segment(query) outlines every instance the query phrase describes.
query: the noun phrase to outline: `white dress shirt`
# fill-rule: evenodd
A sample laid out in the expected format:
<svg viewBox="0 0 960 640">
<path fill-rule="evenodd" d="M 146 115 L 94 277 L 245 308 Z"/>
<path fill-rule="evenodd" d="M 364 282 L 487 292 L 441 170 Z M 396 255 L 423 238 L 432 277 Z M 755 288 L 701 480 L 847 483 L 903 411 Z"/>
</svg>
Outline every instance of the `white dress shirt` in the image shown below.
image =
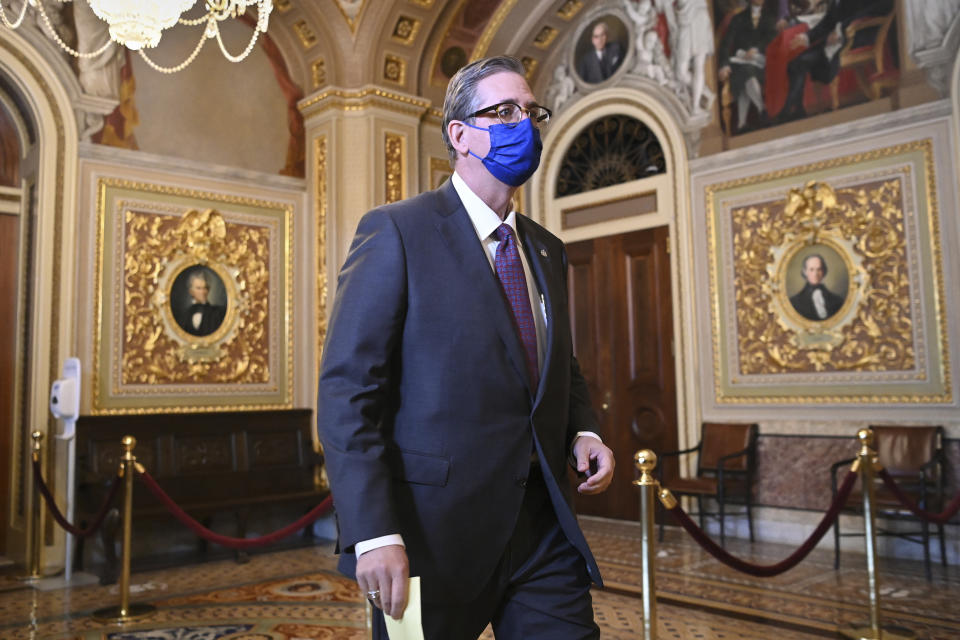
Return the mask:
<svg viewBox="0 0 960 640">
<path fill-rule="evenodd" d="M 539 313 L 533 312 L 537 339 L 538 367 L 542 370 L 547 332 L 547 316 L 544 297 L 538 291 L 527 260 L 517 228 L 516 219 L 517 213 L 511 210 L 504 221 L 472 191 L 455 171 L 450 179 L 464 206 L 488 258 L 491 269 L 495 271 L 495 262 L 496 252 L 499 242 L 495 234 L 496 229 L 503 223 L 508 224 L 513 231 L 519 252 L 530 299 L 531 310 L 539 309 Z M 393 544 L 405 546 L 400 534 L 390 534 L 376 538 L 357 542 L 354 548 L 357 556 L 377 548 Z M 581 436 L 588 436 L 600 439 L 597 434 L 587 431 L 577 432 L 575 439 Z"/>
</svg>

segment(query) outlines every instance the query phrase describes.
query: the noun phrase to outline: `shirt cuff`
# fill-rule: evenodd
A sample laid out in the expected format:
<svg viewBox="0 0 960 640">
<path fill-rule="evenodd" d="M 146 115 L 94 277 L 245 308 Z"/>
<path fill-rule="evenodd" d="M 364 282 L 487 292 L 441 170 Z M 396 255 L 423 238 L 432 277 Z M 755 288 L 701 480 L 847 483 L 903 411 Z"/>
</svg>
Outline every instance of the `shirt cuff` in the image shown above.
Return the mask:
<svg viewBox="0 0 960 640">
<path fill-rule="evenodd" d="M 599 435 L 594 432 L 588 431 L 580 431 L 577 432 L 573 441 L 575 443 L 577 439 L 582 436 L 592 437 L 603 442 Z"/>
<path fill-rule="evenodd" d="M 354 545 L 355 553 L 358 558 L 365 553 L 381 547 L 392 545 L 398 545 L 406 547 L 400 534 L 389 534 L 384 536 L 358 542 Z"/>
<path fill-rule="evenodd" d="M 578 431 L 571 443 L 571 447 L 568 456 L 568 464 L 575 470 L 577 466 L 577 462 L 575 457 L 573 448 L 575 443 L 581 436 L 594 438 L 602 442 L 602 440 L 599 435 L 594 432 L 588 431 Z"/>
</svg>

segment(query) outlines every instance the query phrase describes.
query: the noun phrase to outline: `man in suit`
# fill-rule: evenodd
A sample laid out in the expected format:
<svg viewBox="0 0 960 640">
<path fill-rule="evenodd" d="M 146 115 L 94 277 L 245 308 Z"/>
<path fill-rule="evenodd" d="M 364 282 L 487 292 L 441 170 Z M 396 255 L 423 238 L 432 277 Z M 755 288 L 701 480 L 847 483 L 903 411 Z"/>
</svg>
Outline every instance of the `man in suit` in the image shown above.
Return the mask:
<svg viewBox="0 0 960 640">
<path fill-rule="evenodd" d="M 820 254 L 811 254 L 806 257 L 802 264 L 802 273 L 806 284 L 798 293 L 790 297 L 790 301 L 796 311 L 809 320 L 822 321 L 834 315 L 843 305 L 845 299 L 831 291 L 823 284 L 823 279 L 826 275 L 828 270 L 826 262 Z"/>
<path fill-rule="evenodd" d="M 578 65 L 578 72 L 584 81 L 590 83 L 599 83 L 609 78 L 616 70 L 622 61 L 623 56 L 621 44 L 616 41 L 608 41 L 609 35 L 608 25 L 602 21 L 593 26 L 591 41 L 594 49 L 582 55 Z"/>
<path fill-rule="evenodd" d="M 510 207 L 513 195 L 538 167 L 541 145 L 538 127 L 549 119 L 550 111 L 536 104 L 518 59 L 498 57 L 471 62 L 451 79 L 444 102 L 443 135 L 455 172 L 439 189 L 368 212 L 361 221 L 340 274 L 322 359 L 318 397 L 318 426 L 337 514 L 341 571 L 355 579 L 376 607 L 375 637 L 386 639 L 383 613 L 400 618 L 406 604 L 408 575 L 421 576 L 424 632 L 429 640 L 475 640 L 490 621 L 499 640 L 599 639 L 591 607 L 590 582 L 602 585 L 599 571 L 573 514 L 568 464 L 583 475 L 577 491 L 589 495 L 605 490 L 613 477 L 613 454 L 597 437 L 598 423 L 573 352 L 566 286 L 567 258 L 561 240 Z"/>
<path fill-rule="evenodd" d="M 205 270 L 197 268 L 188 277 L 188 292 L 191 299 L 189 305 L 182 308 L 176 316 L 176 320 L 182 329 L 193 336 L 206 336 L 216 331 L 224 321 L 226 306 L 211 304 L 208 300 L 210 287 Z"/>
<path fill-rule="evenodd" d="M 754 104 L 760 125 L 766 125 L 767 118 L 763 90 L 766 68 L 766 49 L 777 35 L 777 15 L 775 10 L 765 4 L 765 0 L 750 0 L 748 7 L 732 17 L 717 50 L 719 68 L 718 76 L 722 83 L 729 79 L 731 94 L 737 103 L 737 131 L 742 132 L 746 124 L 750 104 Z"/>
<path fill-rule="evenodd" d="M 791 42 L 791 48 L 805 49 L 789 63 L 787 70 L 789 85 L 786 103 L 777 119 L 782 122 L 804 117 L 803 96 L 807 73 L 813 80 L 828 85 L 839 73 L 839 51 L 843 48 L 846 28 L 857 19 L 877 16 L 888 15 L 894 8 L 894 0 L 829 0 L 828 7 L 822 19 L 808 32 L 797 35 Z M 876 37 L 876 29 L 865 29 L 856 34 L 852 47 L 856 48 L 869 45 Z"/>
</svg>

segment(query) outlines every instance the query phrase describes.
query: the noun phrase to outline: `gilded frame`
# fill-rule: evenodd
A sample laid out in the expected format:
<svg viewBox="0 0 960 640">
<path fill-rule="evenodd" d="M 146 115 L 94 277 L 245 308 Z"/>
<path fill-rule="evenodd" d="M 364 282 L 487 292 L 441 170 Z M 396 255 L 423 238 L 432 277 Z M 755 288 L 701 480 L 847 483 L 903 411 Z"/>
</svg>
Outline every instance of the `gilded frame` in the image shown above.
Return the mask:
<svg viewBox="0 0 960 640">
<path fill-rule="evenodd" d="M 207 191 L 102 177 L 97 183 L 96 299 L 92 413 L 97 414 L 179 413 L 293 408 L 293 348 L 292 205 Z M 219 320 L 202 329 L 202 306 L 183 309 L 174 302 L 183 296 L 184 281 L 191 282 L 201 271 L 212 276 L 219 298 L 208 300 L 213 307 L 221 306 Z M 190 331 L 186 318 L 192 318 L 196 331 Z M 207 277 L 207 294 L 214 295 Z"/>
<path fill-rule="evenodd" d="M 931 138 L 778 171 L 705 186 L 714 396 L 717 405 L 952 403 L 952 392 L 938 204 Z M 802 264 L 818 246 L 831 252 L 833 265 L 846 273 L 846 284 L 829 314 L 821 303 L 821 317 L 802 316 L 787 289 L 788 266 Z"/>
</svg>

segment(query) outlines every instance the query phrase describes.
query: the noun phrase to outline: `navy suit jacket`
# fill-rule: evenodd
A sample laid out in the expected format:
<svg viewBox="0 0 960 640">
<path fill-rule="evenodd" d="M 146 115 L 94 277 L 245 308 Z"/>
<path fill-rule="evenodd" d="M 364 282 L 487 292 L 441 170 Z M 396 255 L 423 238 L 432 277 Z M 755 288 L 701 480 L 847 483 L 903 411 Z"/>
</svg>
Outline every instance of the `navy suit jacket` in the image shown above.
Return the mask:
<svg viewBox="0 0 960 640">
<path fill-rule="evenodd" d="M 340 275 L 322 358 L 318 397 L 318 427 L 337 513 L 341 571 L 355 577 L 355 543 L 392 533 L 403 535 L 412 574 L 422 576 L 423 599 L 436 602 L 463 602 L 473 599 L 491 576 L 513 532 L 525 490 L 532 450 L 537 450 L 557 518 L 567 536 L 584 557 L 592 579 L 600 585 L 599 573 L 572 511 L 572 491 L 567 478 L 569 448 L 577 430 L 598 430 L 586 386 L 573 355 L 566 287 L 566 254 L 560 240 L 529 219 L 517 215 L 518 231 L 547 310 L 546 351 L 538 389 L 531 389 L 522 347 L 509 306 L 461 200 L 449 180 L 437 190 L 373 210 L 362 218 Z"/>
</svg>

